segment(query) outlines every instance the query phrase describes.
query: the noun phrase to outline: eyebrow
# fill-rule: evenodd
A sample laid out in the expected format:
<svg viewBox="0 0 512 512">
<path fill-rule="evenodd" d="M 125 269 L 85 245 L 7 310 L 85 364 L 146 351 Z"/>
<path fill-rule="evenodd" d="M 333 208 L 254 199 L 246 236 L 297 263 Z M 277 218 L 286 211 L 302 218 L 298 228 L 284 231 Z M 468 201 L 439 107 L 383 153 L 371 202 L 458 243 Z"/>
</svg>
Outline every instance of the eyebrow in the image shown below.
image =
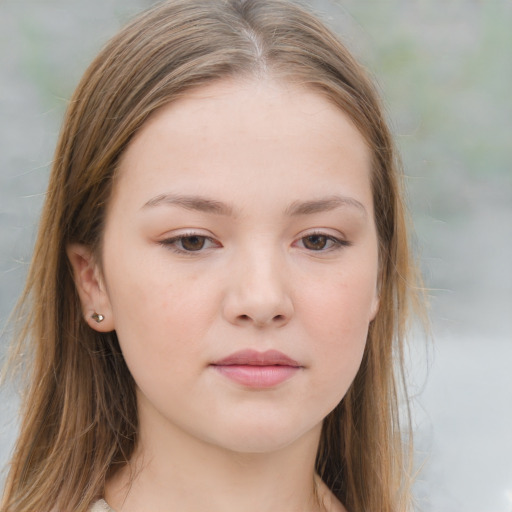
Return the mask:
<svg viewBox="0 0 512 512">
<path fill-rule="evenodd" d="M 191 210 L 222 215 L 233 215 L 233 208 L 225 203 L 204 197 L 193 195 L 161 194 L 151 199 L 144 204 L 143 208 L 158 206 L 164 204 L 176 206 Z"/>
<path fill-rule="evenodd" d="M 292 203 L 286 210 L 286 214 L 293 216 L 308 215 L 322 212 L 331 211 L 338 208 L 347 206 L 356 208 L 358 210 L 367 217 L 367 211 L 363 204 L 359 201 L 351 197 L 336 195 L 332 195 L 321 199 L 308 201 L 297 201 Z"/>
<path fill-rule="evenodd" d="M 144 204 L 143 208 L 156 207 L 164 204 L 168 205 L 181 207 L 190 210 L 221 215 L 230 216 L 234 216 L 234 208 L 228 204 L 209 198 L 197 195 L 161 194 L 151 199 Z M 336 195 L 332 195 L 320 199 L 308 201 L 296 201 L 286 208 L 285 214 L 289 216 L 297 216 L 314 214 L 333 210 L 338 208 L 347 206 L 355 208 L 361 212 L 364 216 L 367 216 L 367 211 L 363 204 L 354 198 L 346 196 Z"/>
</svg>

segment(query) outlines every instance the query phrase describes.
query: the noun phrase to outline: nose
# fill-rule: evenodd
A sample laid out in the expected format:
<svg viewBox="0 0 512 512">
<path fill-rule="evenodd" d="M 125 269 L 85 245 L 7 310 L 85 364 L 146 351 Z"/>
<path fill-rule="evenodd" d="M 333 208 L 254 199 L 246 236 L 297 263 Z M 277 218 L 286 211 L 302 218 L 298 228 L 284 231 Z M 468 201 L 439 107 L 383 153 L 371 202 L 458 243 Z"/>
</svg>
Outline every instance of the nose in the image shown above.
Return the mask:
<svg viewBox="0 0 512 512">
<path fill-rule="evenodd" d="M 240 262 L 233 265 L 230 270 L 229 281 L 223 304 L 223 314 L 226 320 L 235 325 L 241 326 L 250 325 L 260 328 L 269 327 L 281 327 L 287 324 L 294 314 L 293 303 L 287 281 L 287 273 L 282 262 L 279 257 L 270 255 L 265 250 L 265 254 L 254 254 L 248 257 L 242 257 Z"/>
</svg>

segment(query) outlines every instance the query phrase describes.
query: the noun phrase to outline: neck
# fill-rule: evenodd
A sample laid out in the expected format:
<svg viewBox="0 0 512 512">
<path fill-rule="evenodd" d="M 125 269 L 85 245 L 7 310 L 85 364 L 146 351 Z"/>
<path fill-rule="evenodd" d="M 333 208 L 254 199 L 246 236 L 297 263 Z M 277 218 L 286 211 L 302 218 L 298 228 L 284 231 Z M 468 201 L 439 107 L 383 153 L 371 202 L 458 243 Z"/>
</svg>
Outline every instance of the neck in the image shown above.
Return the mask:
<svg viewBox="0 0 512 512">
<path fill-rule="evenodd" d="M 166 425 L 165 433 L 153 424 L 150 428 L 141 424 L 139 444 L 130 463 L 107 482 L 105 493 L 106 500 L 116 512 L 139 512 L 146 510 L 193 512 L 204 510 L 223 512 L 240 511 L 251 512 L 324 512 L 325 490 L 314 473 L 314 465 L 321 429 L 320 425 L 289 445 L 276 450 L 259 453 L 239 453 L 196 439 L 175 427 L 172 433 Z"/>
</svg>

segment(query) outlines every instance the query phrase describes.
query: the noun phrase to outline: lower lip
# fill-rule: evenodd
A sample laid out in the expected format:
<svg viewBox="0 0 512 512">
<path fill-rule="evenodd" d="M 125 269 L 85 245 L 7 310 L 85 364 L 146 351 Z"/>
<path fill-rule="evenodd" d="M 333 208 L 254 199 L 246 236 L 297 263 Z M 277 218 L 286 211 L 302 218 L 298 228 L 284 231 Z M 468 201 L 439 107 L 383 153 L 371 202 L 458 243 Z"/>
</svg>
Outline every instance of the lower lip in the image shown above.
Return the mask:
<svg viewBox="0 0 512 512">
<path fill-rule="evenodd" d="M 247 387 L 264 389 L 273 387 L 278 385 L 293 377 L 300 368 L 292 366 L 280 365 L 261 366 L 253 365 L 214 365 L 215 369 L 224 376 L 242 385 Z"/>
</svg>

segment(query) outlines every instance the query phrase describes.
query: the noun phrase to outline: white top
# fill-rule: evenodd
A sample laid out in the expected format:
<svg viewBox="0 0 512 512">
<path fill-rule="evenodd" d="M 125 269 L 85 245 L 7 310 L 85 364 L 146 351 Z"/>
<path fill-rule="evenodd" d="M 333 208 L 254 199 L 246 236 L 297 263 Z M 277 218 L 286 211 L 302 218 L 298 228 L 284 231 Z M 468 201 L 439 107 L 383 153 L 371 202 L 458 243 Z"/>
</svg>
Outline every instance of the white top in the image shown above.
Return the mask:
<svg viewBox="0 0 512 512">
<path fill-rule="evenodd" d="M 95 502 L 90 510 L 90 512 L 114 512 L 114 510 L 107 504 L 105 500 L 102 499 L 96 502 Z"/>
</svg>

